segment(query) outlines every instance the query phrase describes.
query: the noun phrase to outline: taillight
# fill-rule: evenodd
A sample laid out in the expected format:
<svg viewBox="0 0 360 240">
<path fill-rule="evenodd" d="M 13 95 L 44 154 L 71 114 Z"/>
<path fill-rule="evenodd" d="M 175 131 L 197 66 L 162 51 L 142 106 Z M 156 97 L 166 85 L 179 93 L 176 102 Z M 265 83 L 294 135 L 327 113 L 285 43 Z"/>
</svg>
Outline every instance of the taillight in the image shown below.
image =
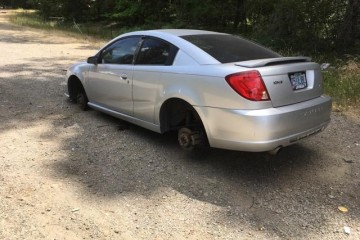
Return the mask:
<svg viewBox="0 0 360 240">
<path fill-rule="evenodd" d="M 239 94 L 243 97 L 250 100 L 255 101 L 263 101 L 270 100 L 267 90 L 265 86 L 262 78 L 259 72 L 255 70 L 251 70 L 253 71 L 249 71 L 232 74 L 225 77 L 226 80 L 231 87 Z"/>
</svg>

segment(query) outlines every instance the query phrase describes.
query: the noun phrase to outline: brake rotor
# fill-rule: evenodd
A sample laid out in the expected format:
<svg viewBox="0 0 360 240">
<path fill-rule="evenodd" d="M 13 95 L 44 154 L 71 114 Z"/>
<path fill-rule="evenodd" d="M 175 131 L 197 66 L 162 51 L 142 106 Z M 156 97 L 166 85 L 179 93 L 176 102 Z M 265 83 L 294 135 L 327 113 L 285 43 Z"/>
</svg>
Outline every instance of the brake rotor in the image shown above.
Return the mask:
<svg viewBox="0 0 360 240">
<path fill-rule="evenodd" d="M 193 139 L 194 132 L 188 128 L 181 128 L 178 132 L 178 141 L 180 146 L 185 150 L 190 151 L 194 149 L 195 145 Z"/>
</svg>

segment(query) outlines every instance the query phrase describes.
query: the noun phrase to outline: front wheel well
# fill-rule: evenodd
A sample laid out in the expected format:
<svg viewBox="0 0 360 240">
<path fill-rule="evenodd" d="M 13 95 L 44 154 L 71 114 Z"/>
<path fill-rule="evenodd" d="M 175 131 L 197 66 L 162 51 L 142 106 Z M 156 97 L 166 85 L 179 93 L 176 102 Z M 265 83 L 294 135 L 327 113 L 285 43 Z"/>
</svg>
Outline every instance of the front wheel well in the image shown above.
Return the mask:
<svg viewBox="0 0 360 240">
<path fill-rule="evenodd" d="M 85 93 L 85 90 L 79 78 L 73 75 L 69 77 L 67 85 L 68 87 L 68 91 L 70 99 L 70 100 L 75 101 L 76 101 L 79 94 L 80 93 Z"/>
</svg>

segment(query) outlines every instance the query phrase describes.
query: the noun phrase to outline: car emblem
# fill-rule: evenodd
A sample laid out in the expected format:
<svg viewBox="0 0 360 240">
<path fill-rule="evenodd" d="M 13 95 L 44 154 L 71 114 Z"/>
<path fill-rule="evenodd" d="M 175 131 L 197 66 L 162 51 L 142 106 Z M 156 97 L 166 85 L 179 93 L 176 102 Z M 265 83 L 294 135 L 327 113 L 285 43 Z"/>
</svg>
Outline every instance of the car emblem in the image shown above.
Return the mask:
<svg viewBox="0 0 360 240">
<path fill-rule="evenodd" d="M 305 117 L 308 116 L 321 112 L 324 110 L 323 107 L 316 107 L 318 108 L 313 108 L 305 112 L 304 115 Z"/>
</svg>

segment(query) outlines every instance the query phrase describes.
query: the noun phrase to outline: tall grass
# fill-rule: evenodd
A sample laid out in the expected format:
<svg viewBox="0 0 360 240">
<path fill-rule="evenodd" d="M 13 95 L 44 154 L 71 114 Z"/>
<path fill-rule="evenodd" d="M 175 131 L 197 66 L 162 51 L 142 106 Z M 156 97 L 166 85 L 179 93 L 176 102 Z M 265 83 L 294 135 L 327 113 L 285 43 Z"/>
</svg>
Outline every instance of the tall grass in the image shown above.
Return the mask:
<svg viewBox="0 0 360 240">
<path fill-rule="evenodd" d="M 360 56 L 351 57 L 346 62 L 342 62 L 342 61 L 333 67 L 331 67 L 323 73 L 325 93 L 333 97 L 334 105 L 334 110 L 344 110 L 352 108 L 360 109 Z"/>
<path fill-rule="evenodd" d="M 18 10 L 10 17 L 10 21 L 18 25 L 27 26 L 45 30 L 55 30 L 65 32 L 73 36 L 80 37 L 93 37 L 102 40 L 109 40 L 125 32 L 133 31 L 134 30 L 138 30 L 138 28 L 125 28 L 120 27 L 116 24 L 111 24 L 104 22 L 97 22 L 99 23 L 92 22 L 86 23 L 66 22 L 60 18 L 54 19 L 56 18 L 45 19 L 37 14 L 37 12 L 32 10 Z"/>
<path fill-rule="evenodd" d="M 11 12 L 13 13 L 10 17 L 10 21 L 19 25 L 26 26 L 28 26 L 36 28 L 47 29 L 51 29 L 55 27 L 56 22 L 52 21 L 45 21 L 39 16 L 38 16 L 34 10 L 26 10 L 18 9 L 18 10 Z"/>
<path fill-rule="evenodd" d="M 312 56 L 315 60 L 321 63 L 327 60 L 331 63 L 331 67 L 323 72 L 325 93 L 333 98 L 334 106 L 334 110 L 346 110 L 350 108 L 355 108 L 360 111 L 360 56 L 343 56 L 340 59 L 330 53 L 326 53 L 321 55 Z M 58 19 L 52 20 L 48 19 L 44 19 L 38 15 L 35 11 L 18 11 L 9 19 L 15 24 L 33 27 L 48 30 L 59 30 L 63 32 L 69 33 L 73 36 L 84 37 L 92 37 L 101 40 L 108 40 L 122 33 L 135 30 L 139 30 L 139 28 L 122 28 L 115 24 L 104 23 L 87 23 L 83 24 L 67 23 Z M 279 51 L 284 55 L 293 55 L 291 50 L 286 50 Z M 142 25 L 142 29 L 147 28 Z"/>
</svg>

